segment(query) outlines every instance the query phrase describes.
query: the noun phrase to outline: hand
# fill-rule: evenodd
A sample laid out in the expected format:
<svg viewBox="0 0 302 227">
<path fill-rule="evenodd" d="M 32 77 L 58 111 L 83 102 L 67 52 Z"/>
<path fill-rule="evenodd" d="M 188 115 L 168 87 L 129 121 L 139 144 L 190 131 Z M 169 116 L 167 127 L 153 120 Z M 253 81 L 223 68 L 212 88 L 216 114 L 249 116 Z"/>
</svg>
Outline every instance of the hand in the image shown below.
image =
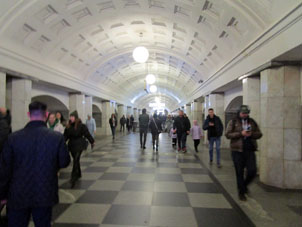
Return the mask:
<svg viewBox="0 0 302 227">
<path fill-rule="evenodd" d="M 91 149 L 93 149 L 95 145 L 95 143 L 91 144 Z"/>
<path fill-rule="evenodd" d="M 244 130 L 241 132 L 242 136 L 246 137 L 250 137 L 251 135 L 251 131 L 246 131 Z"/>
<path fill-rule="evenodd" d="M 191 134 L 190 133 L 190 131 L 187 131 L 187 135 Z"/>
<path fill-rule="evenodd" d="M 209 125 L 210 126 L 214 126 L 214 123 L 210 122 Z"/>
<path fill-rule="evenodd" d="M 96 134 L 96 131 L 94 131 L 94 134 Z"/>
</svg>

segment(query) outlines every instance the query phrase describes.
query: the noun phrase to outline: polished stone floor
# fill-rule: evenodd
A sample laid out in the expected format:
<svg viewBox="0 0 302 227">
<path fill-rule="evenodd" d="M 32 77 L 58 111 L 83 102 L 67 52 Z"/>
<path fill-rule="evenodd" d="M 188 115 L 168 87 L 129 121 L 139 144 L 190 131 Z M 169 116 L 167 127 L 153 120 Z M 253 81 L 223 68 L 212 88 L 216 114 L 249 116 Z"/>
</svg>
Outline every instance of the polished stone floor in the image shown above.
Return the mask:
<svg viewBox="0 0 302 227">
<path fill-rule="evenodd" d="M 222 226 L 226 227 L 247 226 L 255 226 L 252 222 L 203 163 L 199 156 L 190 150 L 187 154 L 179 154 L 172 149 L 170 138 L 165 134 L 161 134 L 159 154 L 154 154 L 151 148 L 151 134 L 148 135 L 147 149 L 143 152 L 139 147 L 139 134 L 127 134 L 119 137 L 114 141 L 108 138 L 98 144 L 92 153 L 88 153 L 81 159 L 82 171 L 82 178 L 72 190 L 68 182 L 70 175 L 71 167 L 62 170 L 60 178 L 60 204 L 54 207 L 53 222 L 55 227 L 80 226 L 94 227 L 99 226 L 180 226 L 184 227 L 197 226 Z M 216 170 L 223 172 L 223 168 Z"/>
</svg>

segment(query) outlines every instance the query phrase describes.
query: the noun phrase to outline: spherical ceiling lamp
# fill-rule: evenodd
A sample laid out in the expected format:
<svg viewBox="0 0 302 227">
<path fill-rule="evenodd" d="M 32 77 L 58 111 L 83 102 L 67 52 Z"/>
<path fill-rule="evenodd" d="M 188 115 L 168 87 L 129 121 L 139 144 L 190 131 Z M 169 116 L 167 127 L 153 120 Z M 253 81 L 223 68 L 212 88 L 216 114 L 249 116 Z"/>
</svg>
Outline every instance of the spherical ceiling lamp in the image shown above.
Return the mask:
<svg viewBox="0 0 302 227">
<path fill-rule="evenodd" d="M 155 93 L 157 91 L 157 87 L 155 85 L 151 85 L 150 87 L 150 91 L 151 93 Z"/>
<path fill-rule="evenodd" d="M 152 74 L 148 74 L 146 77 L 146 82 L 149 84 L 154 84 L 156 79 L 154 75 Z"/>
<path fill-rule="evenodd" d="M 140 63 L 144 63 L 148 60 L 149 56 L 149 51 L 144 47 L 142 46 L 138 46 L 140 47 L 136 47 L 133 52 L 133 57 L 136 62 Z"/>
</svg>

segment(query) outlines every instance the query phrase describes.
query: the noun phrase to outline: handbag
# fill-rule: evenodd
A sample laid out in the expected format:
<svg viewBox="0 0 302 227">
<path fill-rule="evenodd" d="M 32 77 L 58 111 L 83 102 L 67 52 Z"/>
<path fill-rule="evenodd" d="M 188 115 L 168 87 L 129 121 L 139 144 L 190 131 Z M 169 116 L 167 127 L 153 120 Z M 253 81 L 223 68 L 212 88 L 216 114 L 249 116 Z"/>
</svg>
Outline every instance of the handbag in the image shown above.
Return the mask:
<svg viewBox="0 0 302 227">
<path fill-rule="evenodd" d="M 158 127 L 153 117 L 153 121 L 158 132 L 159 135 L 161 132 L 158 128 Z"/>
</svg>

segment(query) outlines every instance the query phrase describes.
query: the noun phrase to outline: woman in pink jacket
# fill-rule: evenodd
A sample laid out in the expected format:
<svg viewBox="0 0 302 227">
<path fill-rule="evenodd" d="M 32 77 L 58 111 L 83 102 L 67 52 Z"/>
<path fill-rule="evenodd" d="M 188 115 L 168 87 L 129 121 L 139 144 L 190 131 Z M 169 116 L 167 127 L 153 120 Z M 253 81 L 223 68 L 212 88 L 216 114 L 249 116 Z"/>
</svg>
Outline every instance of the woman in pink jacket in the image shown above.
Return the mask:
<svg viewBox="0 0 302 227">
<path fill-rule="evenodd" d="M 193 125 L 191 129 L 190 128 L 190 133 L 194 142 L 195 151 L 198 152 L 198 146 L 200 142 L 200 140 L 203 136 L 202 130 L 201 129 L 197 122 L 197 120 L 194 120 L 193 123 Z"/>
</svg>

